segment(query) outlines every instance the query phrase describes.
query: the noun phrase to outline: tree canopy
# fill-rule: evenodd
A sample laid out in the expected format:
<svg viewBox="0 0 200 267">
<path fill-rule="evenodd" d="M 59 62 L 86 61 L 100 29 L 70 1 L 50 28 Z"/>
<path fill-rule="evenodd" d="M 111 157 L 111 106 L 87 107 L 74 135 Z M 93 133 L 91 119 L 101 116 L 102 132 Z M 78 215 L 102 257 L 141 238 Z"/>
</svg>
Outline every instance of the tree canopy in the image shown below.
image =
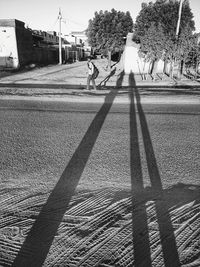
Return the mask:
<svg viewBox="0 0 200 267">
<path fill-rule="evenodd" d="M 187 0 L 183 2 L 181 19 L 180 24 L 180 29 L 178 38 L 176 38 L 176 30 L 178 17 L 179 7 L 179 1 L 175 0 L 158 0 L 154 3 L 151 2 L 142 4 L 142 8 L 139 14 L 136 19 L 134 26 L 134 39 L 141 44 L 140 51 L 142 53 L 150 60 L 160 59 L 160 58 L 172 60 L 177 59 L 182 59 L 187 56 L 187 55 L 192 48 L 193 42 L 193 31 L 195 30 L 195 26 L 192 13 L 189 5 L 189 1 Z"/>
<path fill-rule="evenodd" d="M 133 32 L 133 21 L 129 12 L 116 11 L 114 8 L 110 11 L 103 11 L 95 12 L 93 19 L 89 20 L 88 28 L 86 32 L 88 39 L 89 44 L 94 48 L 104 53 L 110 51 L 115 52 L 123 49 L 124 43 L 124 37 L 126 37 L 128 32 Z"/>
</svg>

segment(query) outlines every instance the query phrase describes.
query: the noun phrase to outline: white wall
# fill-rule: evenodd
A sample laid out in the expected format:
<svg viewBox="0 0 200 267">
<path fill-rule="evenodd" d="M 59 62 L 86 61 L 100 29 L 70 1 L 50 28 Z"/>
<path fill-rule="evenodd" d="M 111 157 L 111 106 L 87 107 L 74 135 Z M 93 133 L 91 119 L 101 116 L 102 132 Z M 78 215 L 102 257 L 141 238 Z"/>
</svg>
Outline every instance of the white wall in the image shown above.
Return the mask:
<svg viewBox="0 0 200 267">
<path fill-rule="evenodd" d="M 130 72 L 137 73 L 149 73 L 151 67 L 149 62 L 145 62 L 143 58 L 139 57 L 138 53 L 139 49 L 139 45 L 135 43 L 132 41 L 133 33 L 129 33 L 127 36 L 126 44 L 123 55 L 123 60 L 122 58 L 124 68 L 124 72 L 127 74 L 132 73 Z M 158 63 L 157 67 L 157 71 L 160 72 L 162 72 L 163 71 L 164 63 L 161 59 Z"/>
<path fill-rule="evenodd" d="M 5 67 L 9 68 L 9 67 L 13 68 L 17 68 L 19 67 L 19 63 L 17 47 L 17 43 L 16 39 L 15 28 L 13 27 L 5 27 L 1 26 L 0 29 L 0 67 Z"/>
<path fill-rule="evenodd" d="M 146 63 L 140 58 L 139 59 L 138 52 L 138 48 L 129 46 L 126 46 L 123 54 L 124 70 L 126 74 L 128 74 L 132 72 L 135 73 L 141 73 L 145 71 L 146 72 L 148 71 L 149 63 L 144 64 Z"/>
</svg>

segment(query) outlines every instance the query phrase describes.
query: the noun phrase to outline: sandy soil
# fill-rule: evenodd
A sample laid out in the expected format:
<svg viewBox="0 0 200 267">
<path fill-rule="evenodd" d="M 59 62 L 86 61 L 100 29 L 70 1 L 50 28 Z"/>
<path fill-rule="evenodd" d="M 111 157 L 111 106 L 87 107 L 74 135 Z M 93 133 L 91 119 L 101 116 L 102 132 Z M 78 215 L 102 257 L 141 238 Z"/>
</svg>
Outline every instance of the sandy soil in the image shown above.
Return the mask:
<svg viewBox="0 0 200 267">
<path fill-rule="evenodd" d="M 29 192 L 26 188 L 12 188 L 12 194 L 8 188 L 1 189 L 0 246 L 0 266 L 105 266 L 157 266 L 200 266 L 200 187 L 180 184 L 166 190 L 155 192 L 147 188 L 143 193 L 133 192 L 129 189 L 121 188 L 107 188 L 95 190 L 86 190 L 77 192 L 70 200 L 62 194 L 62 183 L 49 196 L 49 191 L 45 186 L 38 191 L 38 187 Z M 64 213 L 65 206 L 69 201 L 68 208 Z"/>
</svg>

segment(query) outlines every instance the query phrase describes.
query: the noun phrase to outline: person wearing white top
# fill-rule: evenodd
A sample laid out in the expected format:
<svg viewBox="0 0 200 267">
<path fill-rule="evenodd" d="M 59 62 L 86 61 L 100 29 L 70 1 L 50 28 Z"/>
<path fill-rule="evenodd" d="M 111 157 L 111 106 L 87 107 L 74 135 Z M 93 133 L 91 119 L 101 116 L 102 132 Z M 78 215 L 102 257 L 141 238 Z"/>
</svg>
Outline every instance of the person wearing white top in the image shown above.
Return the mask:
<svg viewBox="0 0 200 267">
<path fill-rule="evenodd" d="M 87 85 L 87 90 L 90 90 L 90 81 L 92 81 L 93 89 L 96 90 L 95 78 L 94 80 L 93 76 L 94 70 L 94 66 L 91 60 L 91 57 L 88 57 L 87 64 L 88 70 Z"/>
</svg>

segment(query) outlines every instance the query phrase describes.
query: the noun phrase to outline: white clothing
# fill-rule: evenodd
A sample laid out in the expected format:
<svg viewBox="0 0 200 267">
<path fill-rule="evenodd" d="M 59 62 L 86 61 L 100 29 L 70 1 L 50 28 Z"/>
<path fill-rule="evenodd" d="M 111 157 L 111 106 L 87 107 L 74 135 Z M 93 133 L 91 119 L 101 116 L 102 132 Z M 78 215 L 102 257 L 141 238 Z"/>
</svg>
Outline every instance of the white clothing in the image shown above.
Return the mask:
<svg viewBox="0 0 200 267">
<path fill-rule="evenodd" d="M 94 66 L 92 62 L 88 62 L 88 74 L 91 75 L 94 73 Z"/>
</svg>

